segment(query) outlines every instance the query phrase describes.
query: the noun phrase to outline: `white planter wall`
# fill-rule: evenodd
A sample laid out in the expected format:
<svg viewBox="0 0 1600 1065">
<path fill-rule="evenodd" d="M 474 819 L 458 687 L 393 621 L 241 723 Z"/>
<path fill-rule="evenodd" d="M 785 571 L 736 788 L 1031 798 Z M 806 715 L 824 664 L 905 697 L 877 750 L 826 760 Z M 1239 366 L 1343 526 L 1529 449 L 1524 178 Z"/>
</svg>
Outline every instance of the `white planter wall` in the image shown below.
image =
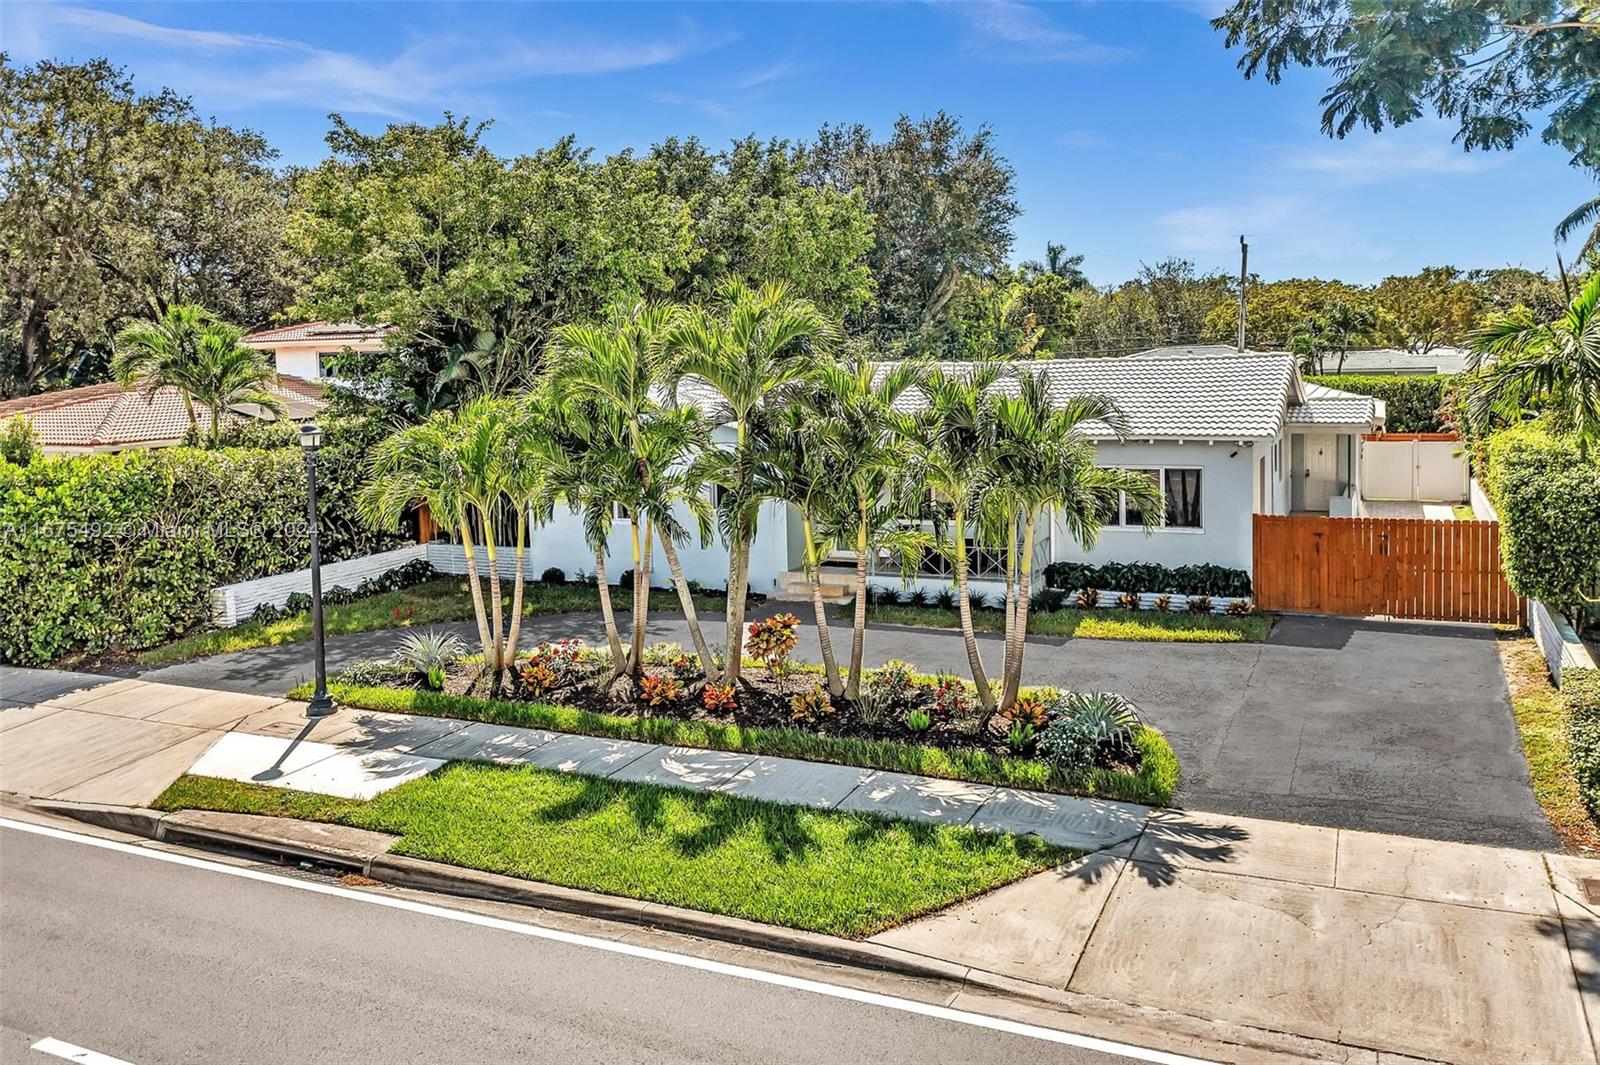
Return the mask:
<svg viewBox="0 0 1600 1065">
<path fill-rule="evenodd" d="M 1170 613 L 1188 613 L 1187 603 L 1191 597 L 1173 593 L 1157 593 L 1141 592 L 1138 596 L 1140 610 L 1154 611 L 1156 601 L 1162 594 L 1166 594 L 1170 601 Z M 1247 597 L 1212 596 L 1212 614 L 1225 614 L 1230 604 L 1236 601 L 1248 603 L 1252 601 Z M 1099 590 L 1098 595 L 1098 607 L 1102 609 L 1119 608 L 1122 592 Z M 1076 598 L 1082 590 L 1068 591 L 1065 606 L 1072 607 L 1076 605 Z"/>
<path fill-rule="evenodd" d="M 1498 521 L 1498 515 L 1488 497 L 1486 492 L 1476 478 L 1472 478 L 1469 485 L 1470 493 L 1470 501 L 1476 520 Z"/>
<path fill-rule="evenodd" d="M 1564 668 L 1596 668 L 1596 664 L 1591 654 L 1565 619 L 1538 600 L 1530 598 L 1527 602 L 1528 625 L 1544 657 L 1553 683 L 1559 688 L 1561 672 Z"/>
<path fill-rule="evenodd" d="M 265 602 L 281 608 L 291 595 L 297 593 L 309 594 L 311 589 L 311 572 L 308 568 L 215 588 L 209 594 L 210 610 L 214 625 L 230 627 L 247 620 L 257 607 Z M 402 548 L 326 565 L 320 568 L 323 591 L 339 586 L 353 589 L 364 580 L 378 576 L 411 561 L 426 557 L 430 548 L 438 545 L 413 545 Z"/>
</svg>

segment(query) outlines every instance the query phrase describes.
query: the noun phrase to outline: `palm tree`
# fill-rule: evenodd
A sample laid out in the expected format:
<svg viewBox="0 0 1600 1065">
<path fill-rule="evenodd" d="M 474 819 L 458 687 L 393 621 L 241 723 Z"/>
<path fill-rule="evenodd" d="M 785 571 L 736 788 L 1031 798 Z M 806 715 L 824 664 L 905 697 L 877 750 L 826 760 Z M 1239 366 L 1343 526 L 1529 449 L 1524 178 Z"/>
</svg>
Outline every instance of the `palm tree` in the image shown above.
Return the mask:
<svg viewBox="0 0 1600 1065">
<path fill-rule="evenodd" d="M 1085 428 L 1091 424 L 1104 425 L 1120 439 L 1127 423 L 1114 401 L 1094 394 L 1075 397 L 1059 408 L 1051 402 L 1041 374 L 1025 374 L 1019 380 L 1018 395 L 999 398 L 994 402 L 995 430 L 988 457 L 991 482 L 984 495 L 985 523 L 1006 551 L 1006 607 L 1002 696 L 997 709 L 1008 710 L 1016 701 L 1020 688 L 1038 522 L 1054 520 L 1084 551 L 1092 548 L 1106 519 L 1117 512 L 1120 495 L 1125 494 L 1143 515 L 1147 530 L 1159 522 L 1160 490 L 1146 475 L 1130 470 L 1096 467 L 1097 451 Z"/>
<path fill-rule="evenodd" d="M 621 441 L 635 460 L 640 506 L 630 511 L 636 542 L 640 518 L 648 521 L 651 532 L 644 537 L 646 544 L 657 532 L 695 647 L 710 683 L 718 677 L 676 549 L 687 534 L 673 508 L 677 503 L 706 518 L 703 526 L 709 537 L 709 519 L 702 483 L 689 483 L 684 476 L 689 468 L 699 472 L 698 457 L 709 441 L 709 431 L 698 411 L 676 407 L 676 395 L 681 375 L 665 341 L 677 311 L 667 306 L 643 304 L 601 326 L 567 326 L 558 330 L 551 347 L 550 385 L 562 399 L 583 398 L 604 406 L 618 416 L 625 436 Z M 644 611 L 648 608 L 648 583 L 635 597 L 635 643 L 642 644 Z M 644 551 L 635 567 L 635 583 L 648 574 L 649 550 Z M 642 645 L 634 654 L 633 672 L 642 671 Z"/>
<path fill-rule="evenodd" d="M 831 347 L 838 333 L 835 325 L 809 300 L 792 297 L 783 285 L 769 284 L 756 289 L 734 280 L 719 287 L 716 309 L 689 308 L 668 331 L 667 343 L 682 371 L 709 384 L 721 398 L 717 421 L 734 426 L 733 446 L 721 449 L 714 477 L 723 486 L 719 518 L 730 555 L 726 628 L 726 683 L 737 684 L 742 664 L 744 607 L 747 592 L 750 543 L 755 535 L 762 498 L 756 488 L 761 456 L 751 433 L 751 423 L 762 401 L 813 374 L 817 355 Z"/>
<path fill-rule="evenodd" d="M 522 596 L 524 547 L 531 515 L 545 495 L 549 447 L 537 403 L 480 398 L 449 411 L 436 413 L 422 424 L 402 429 L 377 445 L 370 462 L 370 478 L 358 502 L 364 517 L 375 525 L 393 525 L 413 502 L 424 502 L 437 519 L 460 536 L 466 558 L 469 587 L 492 690 L 498 691 L 505 671 L 514 661 Z M 513 619 L 505 623 L 497 547 L 511 534 L 517 535 L 517 560 L 513 575 Z M 480 540 L 486 562 L 488 594 L 483 591 L 477 559 Z"/>
<path fill-rule="evenodd" d="M 248 402 L 280 416 L 284 408 L 280 399 L 270 388 L 277 376 L 260 353 L 239 343 L 244 331 L 217 320 L 211 313 L 195 304 L 172 305 L 159 319 L 135 322 L 117 334 L 112 367 L 114 376 L 125 387 L 138 386 L 146 397 L 171 386 L 179 393 L 191 425 L 198 427 L 198 408 L 205 408 L 209 419 L 208 438 L 213 444 L 221 437 L 223 411 Z"/>
<path fill-rule="evenodd" d="M 930 370 L 919 384 L 928 404 L 916 418 L 915 434 L 918 474 L 938 506 L 949 508 L 948 532 L 941 534 L 940 547 L 950 559 L 955 573 L 958 612 L 970 669 L 981 706 L 987 716 L 995 711 L 995 699 L 977 646 L 969 595 L 968 533 L 981 511 L 988 476 L 987 465 L 995 429 L 995 396 L 990 388 L 1003 377 L 1003 370 L 993 363 L 978 363 L 951 371 L 939 366 Z"/>
<path fill-rule="evenodd" d="M 863 670 L 869 563 L 872 551 L 881 545 L 898 548 L 903 558 L 916 556 L 921 545 L 916 536 L 901 529 L 904 517 L 917 510 L 907 474 L 915 425 L 911 417 L 895 409 L 895 402 L 921 378 L 920 368 L 911 364 L 898 364 L 881 370 L 865 356 L 856 355 L 838 364 L 820 367 L 817 377 L 818 437 L 831 478 L 843 491 L 832 496 L 840 505 L 834 508 L 831 522 L 856 555 L 856 585 L 848 698 L 859 699 Z"/>
<path fill-rule="evenodd" d="M 1563 242 L 1587 226 L 1589 230 L 1577 253 L 1581 257 L 1600 251 L 1600 194 L 1582 203 L 1563 218 L 1556 228 L 1554 234 L 1556 241 Z"/>
<path fill-rule="evenodd" d="M 1600 441 L 1600 272 L 1592 274 L 1566 312 L 1554 321 L 1535 324 L 1525 309 L 1492 317 L 1474 336 L 1472 374 L 1467 387 L 1467 410 L 1473 420 L 1483 426 L 1496 416 L 1517 419 L 1530 410 L 1547 412 L 1559 427 L 1572 431 L 1584 456 Z"/>
<path fill-rule="evenodd" d="M 821 515 L 850 509 L 835 502 L 839 494 L 818 435 L 823 413 L 810 395 L 801 393 L 773 413 L 773 417 L 759 422 L 769 435 L 762 449 L 766 456 L 757 490 L 764 496 L 782 500 L 794 508 L 800 517 L 803 542 L 803 567 L 809 584 L 826 684 L 831 697 L 842 697 L 844 690 L 832 643 L 820 577 L 820 565 L 838 543 Z"/>
</svg>

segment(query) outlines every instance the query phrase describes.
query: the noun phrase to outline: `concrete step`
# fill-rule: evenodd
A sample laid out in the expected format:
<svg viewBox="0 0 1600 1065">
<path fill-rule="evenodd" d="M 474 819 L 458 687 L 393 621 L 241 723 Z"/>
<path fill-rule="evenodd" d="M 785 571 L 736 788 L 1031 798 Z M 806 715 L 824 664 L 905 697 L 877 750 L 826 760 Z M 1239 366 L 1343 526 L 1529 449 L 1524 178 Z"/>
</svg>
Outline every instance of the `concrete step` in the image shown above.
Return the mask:
<svg viewBox="0 0 1600 1065">
<path fill-rule="evenodd" d="M 767 597 L 769 601 L 810 604 L 812 600 L 809 590 L 802 592 L 780 592 Z M 831 595 L 824 594 L 823 601 L 826 605 L 837 606 L 847 605 L 853 601 L 853 597 L 849 595 Z"/>
</svg>

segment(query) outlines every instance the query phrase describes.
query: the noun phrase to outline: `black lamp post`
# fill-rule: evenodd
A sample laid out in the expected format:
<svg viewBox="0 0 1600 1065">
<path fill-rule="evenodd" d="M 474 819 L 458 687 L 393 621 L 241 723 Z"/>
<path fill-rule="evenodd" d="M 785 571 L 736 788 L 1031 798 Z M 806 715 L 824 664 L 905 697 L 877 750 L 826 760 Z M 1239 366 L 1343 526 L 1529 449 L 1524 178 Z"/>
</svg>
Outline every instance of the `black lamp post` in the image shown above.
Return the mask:
<svg viewBox="0 0 1600 1065">
<path fill-rule="evenodd" d="M 311 609 L 314 633 L 315 655 L 315 684 L 313 696 L 307 706 L 306 714 L 308 718 L 316 718 L 333 714 L 336 708 L 327 691 L 323 607 L 321 591 L 316 484 L 317 453 L 324 432 L 311 420 L 300 425 L 298 440 L 304 450 L 308 491 L 308 516 L 310 538 Z"/>
</svg>

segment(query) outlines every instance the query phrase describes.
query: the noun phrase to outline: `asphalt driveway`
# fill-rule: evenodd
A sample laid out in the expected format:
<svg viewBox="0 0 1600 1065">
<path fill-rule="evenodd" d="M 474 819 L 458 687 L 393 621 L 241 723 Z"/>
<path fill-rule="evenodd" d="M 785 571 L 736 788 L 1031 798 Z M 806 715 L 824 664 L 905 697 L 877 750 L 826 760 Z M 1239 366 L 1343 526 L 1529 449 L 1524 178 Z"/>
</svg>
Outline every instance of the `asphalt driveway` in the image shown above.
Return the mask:
<svg viewBox="0 0 1600 1065">
<path fill-rule="evenodd" d="M 1558 849 L 1558 841 L 1533 798 L 1491 629 L 1479 626 L 1284 616 L 1266 643 L 1214 645 L 1030 638 L 1027 680 L 1066 688 L 1121 691 L 1137 702 L 1147 720 L 1165 731 L 1179 755 L 1184 778 L 1176 801 L 1184 807 L 1238 815 L 1537 849 Z M 150 671 L 145 679 L 265 694 L 281 694 L 310 675 L 309 644 L 228 654 Z M 901 657 L 929 671 L 965 672 L 965 655 L 958 633 L 881 625 L 868 632 L 869 665 Z M 597 614 L 529 618 L 524 631 L 524 646 L 546 637 L 577 636 L 600 644 L 605 640 Z M 396 634 L 382 631 L 329 640 L 329 669 L 391 653 Z M 658 615 L 650 623 L 650 639 L 689 643 L 686 627 L 676 616 Z M 1002 649 L 997 636 L 983 638 L 986 663 L 997 670 Z M 806 624 L 798 655 L 816 661 L 815 633 Z M 476 638 L 471 622 L 446 626 L 471 644 Z M 721 622 L 712 619 L 707 638 L 721 643 Z"/>
</svg>

